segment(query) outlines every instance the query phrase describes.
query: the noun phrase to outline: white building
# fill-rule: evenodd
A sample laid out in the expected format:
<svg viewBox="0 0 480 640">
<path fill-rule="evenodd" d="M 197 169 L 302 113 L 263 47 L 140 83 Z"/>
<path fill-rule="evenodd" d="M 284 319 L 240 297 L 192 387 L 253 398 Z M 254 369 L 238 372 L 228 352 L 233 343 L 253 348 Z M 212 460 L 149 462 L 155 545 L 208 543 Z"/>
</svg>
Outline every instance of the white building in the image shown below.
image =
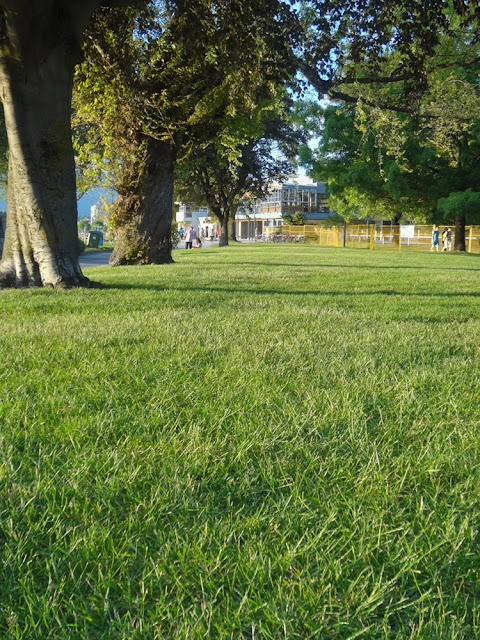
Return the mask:
<svg viewBox="0 0 480 640">
<path fill-rule="evenodd" d="M 99 213 L 99 209 L 97 205 L 92 205 L 90 208 L 90 223 L 92 226 L 94 222 L 98 217 Z"/>
<path fill-rule="evenodd" d="M 326 219 L 331 214 L 327 203 L 328 197 L 326 189 L 326 183 L 320 183 L 306 176 L 290 178 L 282 183 L 274 181 L 266 197 L 256 199 L 247 207 L 240 208 L 236 216 L 237 228 L 237 237 L 244 239 L 267 233 L 275 227 L 283 225 L 283 217 L 287 214 L 301 213 L 305 216 L 307 224 L 317 224 Z"/>
<path fill-rule="evenodd" d="M 176 215 L 176 221 L 179 228 L 183 227 L 185 230 L 188 226 L 192 225 L 198 234 L 202 236 L 202 232 L 205 237 L 209 237 L 211 233 L 216 231 L 218 227 L 217 221 L 210 217 L 208 206 L 196 206 L 189 203 L 177 202 L 178 208 Z"/>
<path fill-rule="evenodd" d="M 262 198 L 256 198 L 251 201 L 246 200 L 236 213 L 236 234 L 238 239 L 246 239 L 267 233 L 275 227 L 282 226 L 284 215 L 299 212 L 305 215 L 307 224 L 317 224 L 329 217 L 330 211 L 327 203 L 328 197 L 326 189 L 326 183 L 317 182 L 308 177 L 293 177 L 282 183 L 274 181 L 267 195 Z M 208 236 L 213 224 L 216 229 L 218 225 L 209 216 L 208 207 L 204 206 L 195 208 L 192 204 L 178 203 L 179 207 L 177 214 L 177 222 L 179 226 L 193 225 L 199 234 L 203 230 Z"/>
</svg>

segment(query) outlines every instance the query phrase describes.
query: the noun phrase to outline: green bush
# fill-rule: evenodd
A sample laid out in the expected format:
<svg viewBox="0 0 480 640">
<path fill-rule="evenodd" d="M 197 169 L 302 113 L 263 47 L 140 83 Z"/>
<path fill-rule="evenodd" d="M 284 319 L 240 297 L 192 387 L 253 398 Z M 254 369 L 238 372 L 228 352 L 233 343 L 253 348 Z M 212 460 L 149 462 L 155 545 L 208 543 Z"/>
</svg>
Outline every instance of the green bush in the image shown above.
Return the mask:
<svg viewBox="0 0 480 640">
<path fill-rule="evenodd" d="M 305 225 L 306 223 L 306 216 L 303 212 L 299 211 L 298 211 L 293 214 L 292 219 L 292 224 L 295 225 Z"/>
<path fill-rule="evenodd" d="M 86 247 L 86 245 L 84 241 L 82 239 L 78 238 L 77 239 L 77 255 L 81 255 L 84 251 Z"/>
<path fill-rule="evenodd" d="M 296 211 L 293 215 L 288 213 L 283 215 L 283 224 L 288 225 L 306 225 L 306 217 L 304 213 L 300 211 Z"/>
</svg>

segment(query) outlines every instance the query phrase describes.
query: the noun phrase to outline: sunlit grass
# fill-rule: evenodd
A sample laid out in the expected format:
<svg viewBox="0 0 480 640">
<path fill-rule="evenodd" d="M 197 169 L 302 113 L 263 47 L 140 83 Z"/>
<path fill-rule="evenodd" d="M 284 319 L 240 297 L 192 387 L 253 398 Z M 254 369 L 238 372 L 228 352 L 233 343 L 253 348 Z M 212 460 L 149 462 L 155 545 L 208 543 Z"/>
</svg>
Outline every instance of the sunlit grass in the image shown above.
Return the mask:
<svg viewBox="0 0 480 640">
<path fill-rule="evenodd" d="M 175 252 L 176 265 L 87 270 L 87 275 L 107 285 L 102 289 L 68 291 L 2 291 L 1 296 L 0 515 L 0 638 L 63 638 L 471 638 L 480 636 L 479 603 L 480 450 L 479 409 L 480 257 L 470 256 L 393 253 L 263 245 Z"/>
</svg>

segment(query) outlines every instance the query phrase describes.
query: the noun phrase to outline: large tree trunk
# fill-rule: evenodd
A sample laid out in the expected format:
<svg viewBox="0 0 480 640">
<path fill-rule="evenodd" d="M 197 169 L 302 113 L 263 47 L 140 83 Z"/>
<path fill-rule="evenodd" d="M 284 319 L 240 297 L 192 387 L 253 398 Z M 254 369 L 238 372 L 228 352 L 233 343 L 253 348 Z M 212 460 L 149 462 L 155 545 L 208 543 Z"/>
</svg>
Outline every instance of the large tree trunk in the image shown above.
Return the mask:
<svg viewBox="0 0 480 640">
<path fill-rule="evenodd" d="M 207 199 L 207 203 L 211 212 L 217 220 L 220 226 L 220 234 L 218 238 L 219 247 L 228 246 L 228 231 L 229 219 L 227 210 L 222 210 L 221 206 L 216 202 L 215 198 Z"/>
<path fill-rule="evenodd" d="M 139 169 L 139 173 L 120 194 L 114 216 L 117 233 L 115 249 L 109 263 L 114 266 L 131 264 L 161 264 L 173 262 L 172 255 L 171 230 L 173 207 L 174 157 L 172 145 L 169 141 L 159 141 L 150 138 L 147 142 L 145 156 Z"/>
<path fill-rule="evenodd" d="M 236 231 L 236 226 L 235 217 L 233 217 L 233 220 L 229 220 L 228 229 L 228 235 L 229 241 L 236 242 L 237 242 Z"/>
<path fill-rule="evenodd" d="M 466 251 L 465 228 L 466 221 L 464 215 L 458 215 L 455 219 L 455 226 L 454 249 L 456 251 Z"/>
<path fill-rule="evenodd" d="M 89 281 L 83 276 L 78 263 L 77 216 L 75 174 L 70 122 L 73 70 L 79 54 L 79 39 L 93 10 L 100 2 L 86 0 L 83 4 L 79 2 L 0 0 L 0 35 L 2 39 L 0 54 L 0 85 L 9 145 L 9 162 L 6 233 L 0 272 L 0 286 L 43 286 L 58 287 L 88 285 Z"/>
<path fill-rule="evenodd" d="M 228 215 L 224 214 L 220 220 L 221 228 L 220 226 L 219 247 L 228 246 L 229 242 L 229 234 L 228 236 L 229 222 Z"/>
<path fill-rule="evenodd" d="M 6 233 L 0 272 L 0 283 L 4 286 L 63 286 L 86 285 L 89 281 L 83 276 L 78 263 L 77 209 L 74 162 L 70 131 L 71 99 L 71 75 L 66 70 L 61 56 L 50 56 L 48 67 L 45 63 L 40 72 L 36 69 L 12 68 L 8 82 L 3 82 L 3 100 L 9 145 L 9 160 Z"/>
</svg>

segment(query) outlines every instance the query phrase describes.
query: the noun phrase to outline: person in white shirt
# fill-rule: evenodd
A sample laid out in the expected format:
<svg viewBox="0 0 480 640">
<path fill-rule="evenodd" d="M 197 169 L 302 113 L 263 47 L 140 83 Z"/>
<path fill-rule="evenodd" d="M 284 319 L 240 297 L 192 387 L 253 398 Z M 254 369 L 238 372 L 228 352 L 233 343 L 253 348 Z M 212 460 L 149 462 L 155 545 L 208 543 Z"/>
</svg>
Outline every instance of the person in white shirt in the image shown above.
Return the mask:
<svg viewBox="0 0 480 640">
<path fill-rule="evenodd" d="M 185 235 L 186 249 L 192 249 L 193 243 L 193 241 L 197 238 L 197 234 L 193 226 L 191 224 Z"/>
</svg>

